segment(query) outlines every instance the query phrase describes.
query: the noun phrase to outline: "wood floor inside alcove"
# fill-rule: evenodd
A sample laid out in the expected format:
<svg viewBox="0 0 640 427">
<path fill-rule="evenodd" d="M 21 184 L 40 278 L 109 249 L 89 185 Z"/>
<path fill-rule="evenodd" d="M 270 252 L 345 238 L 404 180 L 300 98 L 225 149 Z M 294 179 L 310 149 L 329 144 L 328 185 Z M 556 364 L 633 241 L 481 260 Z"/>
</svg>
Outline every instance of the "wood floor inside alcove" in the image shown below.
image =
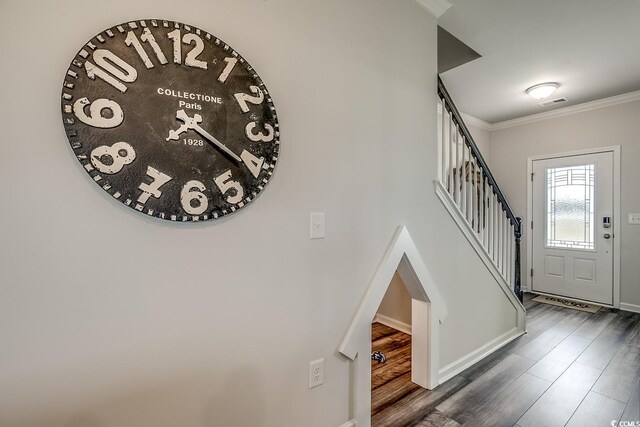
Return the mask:
<svg viewBox="0 0 640 427">
<path fill-rule="evenodd" d="M 602 308 L 595 314 L 534 302 L 528 293 L 525 298 L 528 333 L 431 391 L 422 388 L 411 382 L 411 336 L 378 323 L 372 324 L 372 348 L 385 354 L 388 362 L 381 364 L 372 360 L 372 425 L 376 427 L 401 427 L 405 426 L 428 427 L 483 426 L 528 427 L 557 426 L 611 426 L 611 420 L 640 421 L 640 314 Z"/>
</svg>

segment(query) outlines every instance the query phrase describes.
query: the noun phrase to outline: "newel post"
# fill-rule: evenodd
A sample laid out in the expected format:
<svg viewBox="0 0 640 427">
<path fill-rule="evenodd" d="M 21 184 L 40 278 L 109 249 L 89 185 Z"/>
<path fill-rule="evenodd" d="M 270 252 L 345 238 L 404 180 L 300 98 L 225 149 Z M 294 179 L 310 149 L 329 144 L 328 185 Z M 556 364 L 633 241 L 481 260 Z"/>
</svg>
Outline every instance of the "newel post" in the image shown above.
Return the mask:
<svg viewBox="0 0 640 427">
<path fill-rule="evenodd" d="M 523 302 L 523 294 L 521 288 L 521 252 L 520 245 L 521 247 L 522 227 L 522 220 L 520 217 L 516 217 L 517 223 L 515 227 L 515 275 L 514 292 L 521 302 Z"/>
</svg>

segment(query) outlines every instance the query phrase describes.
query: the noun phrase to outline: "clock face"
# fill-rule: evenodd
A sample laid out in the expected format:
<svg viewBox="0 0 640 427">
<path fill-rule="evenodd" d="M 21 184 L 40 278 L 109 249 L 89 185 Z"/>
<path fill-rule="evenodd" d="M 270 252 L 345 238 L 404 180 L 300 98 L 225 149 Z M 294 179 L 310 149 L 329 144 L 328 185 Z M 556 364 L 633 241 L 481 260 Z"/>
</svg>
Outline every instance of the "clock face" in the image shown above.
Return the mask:
<svg viewBox="0 0 640 427">
<path fill-rule="evenodd" d="M 171 21 L 149 19 L 121 24 L 103 31 L 87 42 L 74 58 L 65 77 L 62 93 L 62 114 L 67 136 L 76 157 L 95 182 L 120 202 L 146 215 L 173 221 L 199 221 L 219 218 L 241 209 L 258 196 L 271 178 L 279 153 L 279 129 L 275 107 L 265 84 L 245 59 L 226 43 L 212 35 L 195 27 Z"/>
</svg>

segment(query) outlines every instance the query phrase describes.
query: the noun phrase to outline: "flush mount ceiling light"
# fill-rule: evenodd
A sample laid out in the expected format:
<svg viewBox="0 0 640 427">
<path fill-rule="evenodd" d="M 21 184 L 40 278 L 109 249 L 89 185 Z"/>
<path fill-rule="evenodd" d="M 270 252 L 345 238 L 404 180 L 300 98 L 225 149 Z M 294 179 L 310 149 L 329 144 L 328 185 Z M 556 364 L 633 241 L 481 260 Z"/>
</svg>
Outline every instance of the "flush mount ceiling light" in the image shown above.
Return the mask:
<svg viewBox="0 0 640 427">
<path fill-rule="evenodd" d="M 555 92 L 555 90 L 559 87 L 559 83 L 547 82 L 549 83 L 544 83 L 532 86 L 527 89 L 525 92 L 535 99 L 543 99 L 548 97 Z"/>
</svg>

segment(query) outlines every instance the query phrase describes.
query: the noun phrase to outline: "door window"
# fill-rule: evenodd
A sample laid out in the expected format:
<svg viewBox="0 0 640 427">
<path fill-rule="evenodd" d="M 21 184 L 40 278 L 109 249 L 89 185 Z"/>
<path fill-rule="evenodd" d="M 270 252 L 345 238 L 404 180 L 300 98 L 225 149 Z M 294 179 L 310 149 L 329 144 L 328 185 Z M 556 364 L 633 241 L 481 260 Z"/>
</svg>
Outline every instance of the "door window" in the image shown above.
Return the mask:
<svg viewBox="0 0 640 427">
<path fill-rule="evenodd" d="M 594 201 L 595 168 L 593 164 L 554 168 L 546 168 L 546 181 L 547 185 L 546 192 L 547 205 L 546 220 L 546 248 L 564 248 L 588 250 L 595 250 L 594 236 L 595 232 Z"/>
</svg>

